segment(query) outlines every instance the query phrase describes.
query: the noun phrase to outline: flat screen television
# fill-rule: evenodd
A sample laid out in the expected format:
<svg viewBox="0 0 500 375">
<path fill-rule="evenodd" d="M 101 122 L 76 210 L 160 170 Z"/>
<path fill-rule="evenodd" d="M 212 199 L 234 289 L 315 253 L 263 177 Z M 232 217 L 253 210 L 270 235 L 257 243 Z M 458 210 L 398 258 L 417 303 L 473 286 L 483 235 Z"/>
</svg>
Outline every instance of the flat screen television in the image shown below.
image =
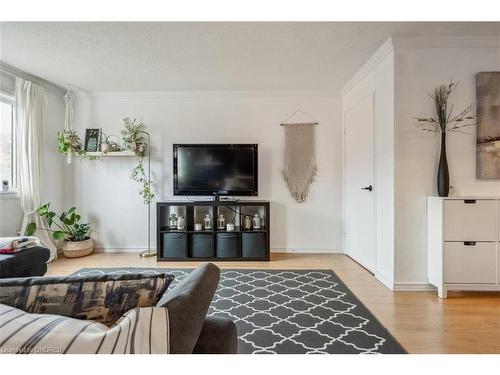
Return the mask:
<svg viewBox="0 0 500 375">
<path fill-rule="evenodd" d="M 236 196 L 256 196 L 258 192 L 258 144 L 173 144 L 173 183 L 174 195 L 210 195 L 217 196 L 221 195 Z"/>
</svg>

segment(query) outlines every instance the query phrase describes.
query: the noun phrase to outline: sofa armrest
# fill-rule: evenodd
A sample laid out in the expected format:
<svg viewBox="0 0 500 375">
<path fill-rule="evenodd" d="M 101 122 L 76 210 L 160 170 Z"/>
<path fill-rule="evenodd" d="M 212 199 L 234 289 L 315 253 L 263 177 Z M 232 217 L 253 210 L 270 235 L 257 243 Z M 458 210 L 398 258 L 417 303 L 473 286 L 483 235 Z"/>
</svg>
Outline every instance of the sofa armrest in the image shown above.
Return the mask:
<svg viewBox="0 0 500 375">
<path fill-rule="evenodd" d="M 237 354 L 237 328 L 233 321 L 225 318 L 213 317 L 207 317 L 204 322 L 202 330 L 197 342 L 193 351 L 194 354 Z"/>
</svg>

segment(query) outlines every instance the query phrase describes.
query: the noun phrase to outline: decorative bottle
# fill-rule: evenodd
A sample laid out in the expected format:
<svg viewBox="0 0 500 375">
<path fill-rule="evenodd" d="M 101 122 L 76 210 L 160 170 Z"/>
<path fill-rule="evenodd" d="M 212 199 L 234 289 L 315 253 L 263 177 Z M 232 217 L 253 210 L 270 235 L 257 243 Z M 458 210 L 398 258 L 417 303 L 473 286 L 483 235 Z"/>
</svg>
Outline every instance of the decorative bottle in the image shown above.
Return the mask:
<svg viewBox="0 0 500 375">
<path fill-rule="evenodd" d="M 184 230 L 185 228 L 185 218 L 183 216 L 179 216 L 178 218 L 177 225 L 177 229 L 180 230 Z"/>
<path fill-rule="evenodd" d="M 253 228 L 256 229 L 260 229 L 261 227 L 261 219 L 258 213 L 255 213 L 253 219 Z"/>
</svg>

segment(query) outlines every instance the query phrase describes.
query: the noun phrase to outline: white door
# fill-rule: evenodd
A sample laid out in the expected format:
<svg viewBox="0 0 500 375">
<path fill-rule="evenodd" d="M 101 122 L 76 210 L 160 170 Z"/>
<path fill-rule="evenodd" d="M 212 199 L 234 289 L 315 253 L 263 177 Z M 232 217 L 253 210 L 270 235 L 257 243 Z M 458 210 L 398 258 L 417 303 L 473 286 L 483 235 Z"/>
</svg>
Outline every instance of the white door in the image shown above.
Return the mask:
<svg viewBox="0 0 500 375">
<path fill-rule="evenodd" d="M 345 228 L 345 253 L 373 273 L 376 267 L 375 220 L 375 200 L 374 171 L 374 128 L 373 95 L 369 95 L 347 111 L 344 115 L 344 198 L 345 206 L 344 210 Z"/>
</svg>

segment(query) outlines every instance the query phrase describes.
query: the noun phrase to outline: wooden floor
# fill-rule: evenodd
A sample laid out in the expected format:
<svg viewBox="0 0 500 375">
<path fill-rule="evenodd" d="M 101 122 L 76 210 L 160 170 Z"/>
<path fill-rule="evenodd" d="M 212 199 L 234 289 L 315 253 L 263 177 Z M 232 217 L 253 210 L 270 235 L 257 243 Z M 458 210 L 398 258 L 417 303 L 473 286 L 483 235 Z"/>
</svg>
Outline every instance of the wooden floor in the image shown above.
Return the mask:
<svg viewBox="0 0 500 375">
<path fill-rule="evenodd" d="M 441 301 L 435 292 L 393 292 L 384 286 L 362 267 L 344 255 L 338 254 L 272 254 L 272 262 L 221 262 L 216 264 L 222 268 L 271 269 L 330 269 L 334 271 L 406 349 L 410 353 L 500 353 L 500 293 L 449 293 L 449 298 Z M 137 254 L 113 253 L 100 253 L 77 259 L 61 258 L 49 264 L 48 275 L 67 275 L 81 268 L 88 267 L 133 267 L 190 268 L 195 267 L 198 263 L 188 262 L 156 262 L 156 258 L 142 259 Z"/>
</svg>

